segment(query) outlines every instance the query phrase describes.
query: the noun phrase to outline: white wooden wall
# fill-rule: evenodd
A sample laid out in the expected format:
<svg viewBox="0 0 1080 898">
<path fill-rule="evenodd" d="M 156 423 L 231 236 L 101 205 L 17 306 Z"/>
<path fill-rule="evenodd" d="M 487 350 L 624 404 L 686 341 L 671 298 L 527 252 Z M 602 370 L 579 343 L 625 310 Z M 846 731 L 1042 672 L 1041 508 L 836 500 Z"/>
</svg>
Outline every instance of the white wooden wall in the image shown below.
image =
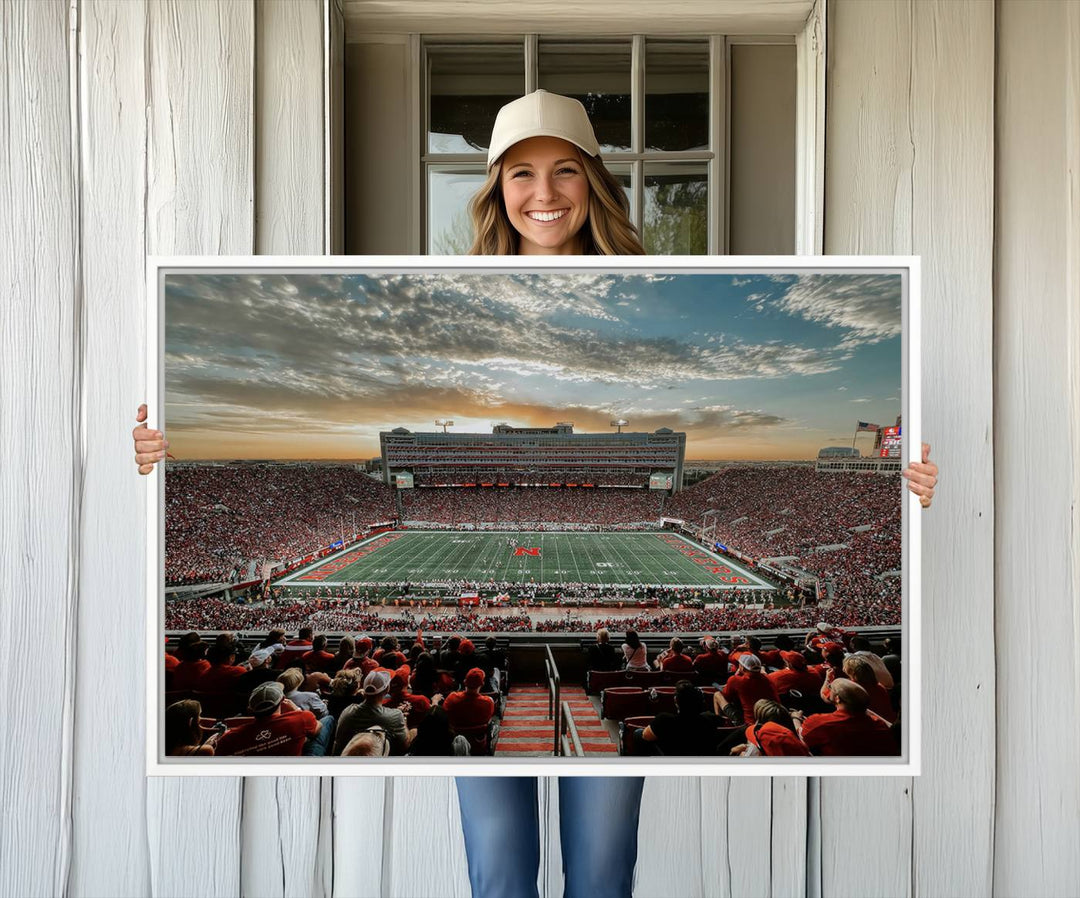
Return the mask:
<svg viewBox="0 0 1080 898">
<path fill-rule="evenodd" d="M 0 118 L 0 342 L 0 677 L 6 738 L 0 741 L 0 896 L 467 896 L 468 890 L 452 780 L 148 779 L 143 778 L 142 489 L 130 458 L 131 415 L 144 394 L 142 257 L 148 253 L 322 253 L 328 246 L 327 89 L 324 34 L 337 12 L 321 0 L 5 0 L 0 21 L 3 114 Z M 645 788 L 638 896 L 1076 895 L 1080 879 L 1080 726 L 1080 210 L 1080 5 L 1072 2 L 830 1 L 825 247 L 832 253 L 917 253 L 924 258 L 924 423 L 943 473 L 939 495 L 924 522 L 924 775 L 918 779 L 652 779 Z M 549 829 L 544 866 L 550 896 L 560 894 L 557 831 Z"/>
</svg>

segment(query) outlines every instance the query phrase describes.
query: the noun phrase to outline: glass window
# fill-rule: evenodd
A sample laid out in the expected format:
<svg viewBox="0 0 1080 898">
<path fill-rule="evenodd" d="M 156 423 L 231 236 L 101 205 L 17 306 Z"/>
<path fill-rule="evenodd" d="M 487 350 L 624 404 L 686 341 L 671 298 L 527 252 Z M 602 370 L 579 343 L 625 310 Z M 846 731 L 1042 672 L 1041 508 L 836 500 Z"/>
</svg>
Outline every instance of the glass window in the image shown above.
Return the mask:
<svg viewBox="0 0 1080 898">
<path fill-rule="evenodd" d="M 650 41 L 646 42 L 645 67 L 645 93 L 644 146 L 647 152 L 701 150 L 709 150 L 709 46 L 707 41 Z"/>
<path fill-rule="evenodd" d="M 646 163 L 644 174 L 644 215 L 643 240 L 646 251 L 651 254 L 706 254 L 708 250 L 708 186 L 707 165 L 700 163 L 660 163 Z"/>
<path fill-rule="evenodd" d="M 472 242 L 472 227 L 467 208 L 468 202 L 485 180 L 486 174 L 484 166 L 454 166 L 441 165 L 428 167 L 428 253 L 442 255 L 463 255 L 467 253 Z"/>
<path fill-rule="evenodd" d="M 525 64 L 523 43 L 519 41 L 511 44 L 430 45 L 427 49 L 428 118 L 427 153 L 468 153 L 486 151 L 492 127 L 498 110 L 509 101 L 525 94 Z"/>
<path fill-rule="evenodd" d="M 631 77 L 632 43 L 628 39 L 610 43 L 592 41 L 588 43 L 547 40 L 538 42 L 538 88 L 576 98 L 583 104 L 593 125 L 602 153 L 629 151 L 631 147 Z"/>
</svg>

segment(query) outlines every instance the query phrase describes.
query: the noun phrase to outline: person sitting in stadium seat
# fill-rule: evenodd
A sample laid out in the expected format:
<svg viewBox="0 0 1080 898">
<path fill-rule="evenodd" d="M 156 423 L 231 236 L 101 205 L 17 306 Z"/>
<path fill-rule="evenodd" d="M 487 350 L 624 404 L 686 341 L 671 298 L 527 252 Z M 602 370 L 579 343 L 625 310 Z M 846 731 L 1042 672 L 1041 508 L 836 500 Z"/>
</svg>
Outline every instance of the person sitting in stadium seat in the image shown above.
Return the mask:
<svg viewBox="0 0 1080 898">
<path fill-rule="evenodd" d="M 477 652 L 475 656 L 475 664 L 485 672 L 494 689 L 500 690 L 502 672 L 506 667 L 506 652 L 499 648 L 497 638 L 489 635 L 485 640 L 483 649 Z"/>
<path fill-rule="evenodd" d="M 873 669 L 878 682 L 887 690 L 891 690 L 895 684 L 893 678 L 882 658 L 871 650 L 871 644 L 865 636 L 857 635 L 852 639 L 851 646 L 853 655 L 867 661 Z"/>
<path fill-rule="evenodd" d="M 790 712 L 780 703 L 762 698 L 754 704 L 754 724 L 746 727 L 746 742 L 731 748 L 730 755 L 748 757 L 757 755 L 774 756 L 809 756 L 810 752 L 798 737 L 795 724 Z"/>
<path fill-rule="evenodd" d="M 432 709 L 425 717 L 418 728 L 417 735 L 408 752 L 409 756 L 469 756 L 471 752 L 470 744 L 464 736 L 456 735 L 451 728 L 448 714 L 438 705 L 433 705 Z"/>
<path fill-rule="evenodd" d="M 319 722 L 310 711 L 298 709 L 284 697 L 284 689 L 280 682 L 272 681 L 260 685 L 253 690 L 249 699 L 248 709 L 255 719 L 225 732 L 218 741 L 216 752 L 220 755 L 248 756 L 253 755 L 288 756 L 324 756 L 333 730 L 333 719 L 328 717 Z"/>
<path fill-rule="evenodd" d="M 761 663 L 757 656 L 749 653 L 741 653 L 738 663 L 739 670 L 729 678 L 723 689 L 714 694 L 714 708 L 718 714 L 723 714 L 730 703 L 737 703 L 741 711 L 743 720 L 748 726 L 754 723 L 753 705 L 761 698 L 779 702 L 778 693 L 761 669 Z"/>
<path fill-rule="evenodd" d="M 372 656 L 374 661 L 380 666 L 392 671 L 405 664 L 407 660 L 405 654 L 400 651 L 399 643 L 396 637 L 388 635 L 382 639 L 380 646 Z"/>
<path fill-rule="evenodd" d="M 438 674 L 433 656 L 427 652 L 423 652 L 417 658 L 416 666 L 411 673 L 410 686 L 412 692 L 430 699 L 437 693 Z"/>
<path fill-rule="evenodd" d="M 867 693 L 869 710 L 890 724 L 895 722 L 897 716 L 896 711 L 893 707 L 889 691 L 879 683 L 872 667 L 864 658 L 854 655 L 850 655 L 843 661 L 843 670 L 849 679 L 862 686 Z"/>
<path fill-rule="evenodd" d="M 205 657 L 209 645 L 202 640 L 196 632 L 189 632 L 180 639 L 177 651 L 180 662 L 173 670 L 171 687 L 173 691 L 181 692 L 194 690 L 198 688 L 198 681 L 210 668 L 210 663 Z"/>
<path fill-rule="evenodd" d="M 346 635 L 341 637 L 338 643 L 337 651 L 333 658 L 332 662 L 327 666 L 326 671 L 332 677 L 345 668 L 348 662 L 353 658 L 355 649 L 355 640 L 351 637 Z"/>
<path fill-rule="evenodd" d="M 165 691 L 171 691 L 172 674 L 175 669 L 180 663 L 180 659 L 168 650 L 168 637 L 165 637 L 165 642 L 166 648 L 164 656 Z"/>
<path fill-rule="evenodd" d="M 295 648 L 306 647 L 310 648 L 313 643 L 313 629 L 308 626 L 299 628 L 297 639 L 289 640 L 286 644 L 286 648 L 295 647 Z"/>
<path fill-rule="evenodd" d="M 650 671 L 647 659 L 647 648 L 641 641 L 636 631 L 627 629 L 625 641 L 622 645 L 622 650 L 626 671 Z"/>
<path fill-rule="evenodd" d="M 215 746 L 220 736 L 220 731 L 215 730 L 208 734 L 200 725 L 202 710 L 199 701 L 189 699 L 174 703 L 167 708 L 165 714 L 165 755 L 170 756 L 214 756 Z"/>
<path fill-rule="evenodd" d="M 306 672 L 310 673 L 316 671 L 324 672 L 332 676 L 337 670 L 332 667 L 336 661 L 336 656 L 326 650 L 328 639 L 323 633 L 314 637 L 311 650 L 300 656 L 300 662 Z"/>
<path fill-rule="evenodd" d="M 469 671 L 478 666 L 474 643 L 469 638 L 462 638 L 458 647 L 458 659 L 453 671 L 455 684 L 463 684 L 465 677 Z"/>
<path fill-rule="evenodd" d="M 783 651 L 780 655 L 785 666 L 779 670 L 768 673 L 767 677 L 781 697 L 794 690 L 805 696 L 813 696 L 817 694 L 822 684 L 821 677 L 808 669 L 805 657 L 801 653 L 793 651 Z"/>
<path fill-rule="evenodd" d="M 451 727 L 455 730 L 466 730 L 486 725 L 494 715 L 495 709 L 494 701 L 488 696 L 480 694 L 486 678 L 484 672 L 478 668 L 471 668 L 463 679 L 464 689 L 447 695 L 442 704 L 448 716 Z"/>
<path fill-rule="evenodd" d="M 653 663 L 656 668 L 660 670 L 684 673 L 693 671 L 693 660 L 684 653 L 684 644 L 680 638 L 672 636 L 668 648 L 659 654 Z"/>
<path fill-rule="evenodd" d="M 820 690 L 821 701 L 831 702 L 829 688 L 834 680 L 848 677 L 843 668 L 843 663 L 846 656 L 843 648 L 838 644 L 832 643 L 825 646 L 825 654 L 823 663 L 810 668 L 820 675 L 822 684 Z"/>
<path fill-rule="evenodd" d="M 793 650 L 794 646 L 792 639 L 786 634 L 778 634 L 774 640 L 774 649 L 761 648 L 760 640 L 756 640 L 760 649 L 756 652 L 762 662 L 763 667 L 768 671 L 774 672 L 784 668 L 785 664 L 781 652 Z"/>
<path fill-rule="evenodd" d="M 407 728 L 405 718 L 400 710 L 385 707 L 383 701 L 389 689 L 391 672 L 381 668 L 373 671 L 364 678 L 362 690 L 363 702 L 349 706 L 343 714 L 338 724 L 333 753 L 338 756 L 354 735 L 373 726 L 381 726 L 391 739 L 391 754 L 403 755 L 415 737 L 417 731 Z"/>
<path fill-rule="evenodd" d="M 713 682 L 722 686 L 727 680 L 729 673 L 729 662 L 727 654 L 716 639 L 706 636 L 700 640 L 701 651 L 693 659 L 693 667 L 695 671 L 706 676 Z"/>
<path fill-rule="evenodd" d="M 326 702 L 328 712 L 338 720 L 347 708 L 358 701 L 357 697 L 361 687 L 363 677 L 359 668 L 339 671 L 332 681 L 330 688 L 331 695 Z"/>
<path fill-rule="evenodd" d="M 792 714 L 802 740 L 814 756 L 888 756 L 900 754 L 889 724 L 868 712 L 868 697 L 866 691 L 851 679 L 835 679 L 830 688 L 831 699 L 837 706 L 836 712 L 810 715 L 804 719 L 800 711 Z"/>
<path fill-rule="evenodd" d="M 319 694 L 313 691 L 300 691 L 304 681 L 304 675 L 297 667 L 291 667 L 281 673 L 278 678 L 284 689 L 284 695 L 297 709 L 309 711 L 319 720 L 328 714 L 327 706 Z"/>
<path fill-rule="evenodd" d="M 426 697 L 409 691 L 410 675 L 410 667 L 406 664 L 394 671 L 384 703 L 387 707 L 396 708 L 405 714 L 407 726 L 416 730 L 431 708 L 431 701 Z"/>
<path fill-rule="evenodd" d="M 238 689 L 243 677 L 249 670 L 248 666 L 235 664 L 240 650 L 240 646 L 237 634 L 228 632 L 218 635 L 206 654 L 211 667 L 197 680 L 197 691 L 220 694 L 231 692 Z"/>
<path fill-rule="evenodd" d="M 649 725 L 637 731 L 636 736 L 645 743 L 653 743 L 662 754 L 676 756 L 710 756 L 715 754 L 719 737 L 717 730 L 722 721 L 715 713 L 708 711 L 705 694 L 688 680 L 679 680 L 675 688 L 676 714 L 664 712 L 657 714 Z"/>
<path fill-rule="evenodd" d="M 369 656 L 374 643 L 371 638 L 364 636 L 356 640 L 353 658 L 345 665 L 346 669 L 358 668 L 364 677 L 379 666 L 378 662 Z"/>
<path fill-rule="evenodd" d="M 373 727 L 355 735 L 344 748 L 342 752 L 342 757 L 384 757 L 390 754 L 390 741 L 387 733 L 380 727 Z"/>
<path fill-rule="evenodd" d="M 601 627 L 596 632 L 596 641 L 587 648 L 587 669 L 598 671 L 609 671 L 618 670 L 621 666 L 621 660 L 614 647 L 610 642 L 610 633 L 607 628 Z"/>
</svg>

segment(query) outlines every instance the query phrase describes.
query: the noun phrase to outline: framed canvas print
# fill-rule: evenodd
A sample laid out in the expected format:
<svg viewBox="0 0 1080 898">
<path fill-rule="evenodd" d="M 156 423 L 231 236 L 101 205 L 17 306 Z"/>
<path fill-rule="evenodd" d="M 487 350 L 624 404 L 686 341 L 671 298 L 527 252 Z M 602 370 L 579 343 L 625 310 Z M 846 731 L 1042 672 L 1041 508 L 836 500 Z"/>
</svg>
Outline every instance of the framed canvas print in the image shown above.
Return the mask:
<svg viewBox="0 0 1080 898">
<path fill-rule="evenodd" d="M 150 422 L 170 440 L 169 456 L 150 478 L 147 603 L 148 772 L 158 775 L 522 775 L 907 775 L 919 773 L 919 502 L 904 486 L 901 469 L 919 455 L 919 259 L 907 257 L 246 257 L 148 260 Z"/>
</svg>

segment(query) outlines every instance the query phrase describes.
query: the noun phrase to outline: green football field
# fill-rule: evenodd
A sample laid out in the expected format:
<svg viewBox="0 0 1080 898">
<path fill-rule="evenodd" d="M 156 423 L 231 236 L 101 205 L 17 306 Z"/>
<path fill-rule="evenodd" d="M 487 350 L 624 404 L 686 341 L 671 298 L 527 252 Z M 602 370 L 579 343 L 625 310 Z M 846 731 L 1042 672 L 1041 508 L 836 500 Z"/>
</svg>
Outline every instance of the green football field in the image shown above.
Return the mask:
<svg viewBox="0 0 1080 898">
<path fill-rule="evenodd" d="M 295 586 L 345 585 L 352 583 L 422 583 L 451 580 L 486 581 L 545 584 L 580 583 L 611 585 L 655 584 L 707 588 L 772 589 L 771 585 L 736 562 L 714 554 L 671 532 L 576 533 L 572 532 L 442 532 L 404 531 L 383 533 L 284 577 L 277 584 Z"/>
</svg>

